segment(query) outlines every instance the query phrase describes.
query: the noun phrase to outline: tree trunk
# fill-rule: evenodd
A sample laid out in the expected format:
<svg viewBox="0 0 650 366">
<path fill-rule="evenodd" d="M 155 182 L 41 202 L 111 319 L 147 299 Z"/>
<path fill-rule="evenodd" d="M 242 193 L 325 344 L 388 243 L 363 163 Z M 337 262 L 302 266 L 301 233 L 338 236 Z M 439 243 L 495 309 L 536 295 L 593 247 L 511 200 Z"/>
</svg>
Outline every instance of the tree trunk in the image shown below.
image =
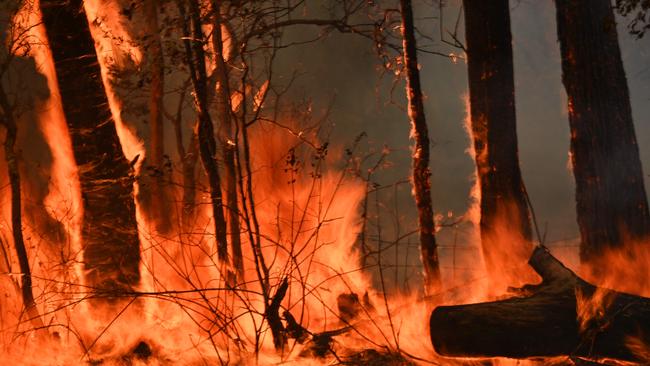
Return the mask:
<svg viewBox="0 0 650 366">
<path fill-rule="evenodd" d="M 582 239 L 580 252 L 583 263 L 589 264 L 606 250 L 622 246 L 625 239 L 640 240 L 648 237 L 650 225 L 650 218 L 644 185 L 642 168 L 633 124 L 629 94 L 618 43 L 616 25 L 610 0 L 595 0 L 587 2 L 576 0 L 556 0 L 558 35 L 561 47 L 562 65 L 562 77 L 568 98 L 568 110 L 571 133 L 571 157 L 576 186 L 576 202 L 577 218 Z"/>
<path fill-rule="evenodd" d="M 440 288 L 440 274 L 436 240 L 435 239 L 435 229 L 431 195 L 431 189 L 429 161 L 429 144 L 428 129 L 425 117 L 418 66 L 416 43 L 414 32 L 412 6 L 410 0 L 400 0 L 401 10 L 403 49 L 404 62 L 406 67 L 406 89 L 408 100 L 408 113 L 412 128 L 412 134 L 415 140 L 412 157 L 412 181 L 418 214 L 421 259 L 423 264 L 425 287 L 427 293 L 432 293 Z"/>
<path fill-rule="evenodd" d="M 133 181 L 130 163 L 124 157 L 108 105 L 93 40 L 81 0 L 41 0 L 42 15 L 54 61 L 64 113 L 71 136 L 74 156 L 79 168 L 79 175 L 84 214 L 82 229 L 83 255 L 88 285 L 93 286 L 99 291 L 111 291 L 130 290 L 139 283 L 140 276 L 139 269 L 140 253 L 133 193 Z"/>
<path fill-rule="evenodd" d="M 145 19 L 145 30 L 142 42 L 143 50 L 145 57 L 145 68 L 148 72 L 143 77 L 148 83 L 150 89 L 149 102 L 149 120 L 150 138 L 143 169 L 140 175 L 145 175 L 144 179 L 140 185 L 141 199 L 144 203 L 147 214 L 159 232 L 165 234 L 170 232 L 173 219 L 172 215 L 174 211 L 171 206 L 172 198 L 169 184 L 170 180 L 170 168 L 165 166 L 164 155 L 164 129 L 163 124 L 164 68 L 163 52 L 158 22 L 158 2 L 153 0 L 144 0 L 143 5 L 143 15 Z"/>
<path fill-rule="evenodd" d="M 222 24 L 219 4 L 213 0 L 212 4 L 215 17 L 212 39 L 215 55 L 217 83 L 216 89 L 217 109 L 220 123 L 217 130 L 223 158 L 224 188 L 226 200 L 225 204 L 228 214 L 230 244 L 232 251 L 232 264 L 238 275 L 242 278 L 244 270 L 240 234 L 240 219 L 237 195 L 237 182 L 235 162 L 235 151 L 238 147 L 237 140 L 233 131 L 230 83 L 229 75 L 224 56 L 223 40 L 221 28 Z"/>
<path fill-rule="evenodd" d="M 17 155 L 14 150 L 17 134 L 17 127 L 12 108 L 5 93 L 4 89 L 0 84 L 0 107 L 2 111 L 0 122 L 6 129 L 4 148 L 11 192 L 11 222 L 14 245 L 19 264 L 21 275 L 21 294 L 26 313 L 30 321 L 37 327 L 42 327 L 43 323 L 35 303 L 33 293 L 31 272 L 27 253 L 22 232 L 21 181 Z"/>
<path fill-rule="evenodd" d="M 208 110 L 207 97 L 207 77 L 205 67 L 205 56 L 203 48 L 204 36 L 201 29 L 200 13 L 197 4 L 192 1 L 187 1 L 190 13 L 188 18 L 183 0 L 178 0 L 178 6 L 182 17 L 185 51 L 194 89 L 195 105 L 199 117 L 198 136 L 198 144 L 201 160 L 208 176 L 215 229 L 218 260 L 223 265 L 228 265 L 227 234 L 226 223 L 223 208 L 223 201 L 221 189 L 221 180 L 216 160 L 217 147 L 214 135 L 214 127 Z"/>
<path fill-rule="evenodd" d="M 485 1 L 481 0 L 464 0 L 466 39 L 471 120 L 471 125 L 480 194 L 480 223 L 482 250 L 489 277 L 493 286 L 518 285 L 522 267 L 526 267 L 526 263 L 532 249 L 531 241 L 531 226 L 518 159 L 515 106 L 513 59 L 508 0 Z"/>
<path fill-rule="evenodd" d="M 183 133 L 183 111 L 186 92 L 184 89 L 180 95 L 176 114 L 171 118 L 174 129 L 175 142 L 177 153 L 181 163 L 182 177 L 182 199 L 181 228 L 183 233 L 189 232 L 192 228 L 194 217 L 196 201 L 196 167 L 198 160 L 198 121 L 194 122 L 194 127 L 191 132 L 187 149 L 185 149 Z"/>
<path fill-rule="evenodd" d="M 521 290 L 523 296 L 492 302 L 437 307 L 432 313 L 430 320 L 431 339 L 437 353 L 444 356 L 465 357 L 498 357 L 521 358 L 562 356 L 581 357 L 594 360 L 609 359 L 647 363 L 647 346 L 650 342 L 650 299 L 594 286 L 578 277 L 550 254 L 546 248 L 536 247 L 528 263 L 542 278 L 541 284 L 524 286 Z"/>
<path fill-rule="evenodd" d="M 196 131 L 192 131 L 187 152 L 182 157 L 183 190 L 182 199 L 183 209 L 182 214 L 183 216 L 181 221 L 184 229 L 188 231 L 191 227 L 194 217 L 196 201 L 196 168 L 199 156 L 198 145 L 198 136 Z"/>
</svg>

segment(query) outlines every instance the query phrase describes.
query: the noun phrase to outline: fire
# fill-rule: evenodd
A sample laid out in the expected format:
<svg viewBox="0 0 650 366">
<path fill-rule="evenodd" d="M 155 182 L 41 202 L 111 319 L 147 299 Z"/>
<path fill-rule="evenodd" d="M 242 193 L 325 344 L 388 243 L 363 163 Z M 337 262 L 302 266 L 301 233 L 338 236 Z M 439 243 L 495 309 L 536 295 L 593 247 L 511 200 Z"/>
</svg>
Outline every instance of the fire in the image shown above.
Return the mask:
<svg viewBox="0 0 650 366">
<path fill-rule="evenodd" d="M 533 243 L 520 232 L 516 205 L 505 198 L 498 202 L 491 232 L 481 237 L 481 176 L 493 169 L 488 160 L 487 127 L 483 122 L 472 128 L 468 96 L 463 96 L 467 113 L 464 127 L 477 144 L 470 143 L 468 154 L 477 161 L 469 208 L 463 218 L 473 226 L 467 240 L 478 249 L 482 239 L 495 247 L 491 252 L 479 251 L 478 281 L 452 283 L 470 288 L 466 295 L 451 297 L 452 286 L 426 299 L 417 291 L 402 293 L 389 287 L 379 289 L 373 285 L 373 269 L 362 268 L 358 242 L 363 226 L 361 207 L 368 194 L 367 183 L 351 173 L 346 150 L 339 144 L 330 145 L 297 114 L 279 113 L 277 120 L 259 119 L 245 128 L 251 152 L 242 152 L 243 130 L 229 143 L 238 149 L 238 204 L 242 232 L 228 234 L 242 236 L 244 275 L 218 261 L 209 189 L 202 172 L 197 177 L 197 214 L 186 226 L 177 222 L 170 233 L 161 234 L 149 229 L 157 217 L 145 212 L 138 202 L 136 189 L 133 199 L 137 203 L 142 283 L 132 292 L 122 293 L 120 299 L 95 307 L 88 303 L 105 301 L 84 284 L 80 228 L 83 218 L 82 194 L 68 130 L 62 109 L 51 52 L 44 41 L 30 51 L 46 80 L 51 94 L 39 107 L 39 125 L 52 157 L 46 204 L 52 217 L 61 222 L 66 233 L 65 243 L 44 243 L 59 250 L 39 250 L 38 228 L 27 229 L 34 272 L 34 289 L 45 329 L 34 329 L 24 314 L 18 295 L 0 299 L 0 361 L 9 364 L 74 364 L 79 362 L 113 364 L 278 364 L 318 365 L 349 358 L 360 364 L 373 360 L 440 362 L 428 338 L 428 321 L 432 308 L 445 302 L 472 302 L 505 295 L 507 288 L 540 281 L 526 264 Z M 114 68 L 139 67 L 145 51 L 129 42 L 132 35 L 126 25 L 116 21 L 119 10 L 97 0 L 84 3 L 95 41 L 104 80 L 124 156 L 135 164 L 133 175 L 139 175 L 146 150 L 147 134 L 127 111 L 126 98 L 112 82 Z M 590 267 L 582 269 L 586 277 L 604 287 L 649 296 L 647 263 L 650 259 L 646 244 L 629 240 L 623 249 L 608 251 Z M 599 321 L 612 300 L 608 291 L 577 295 L 577 321 L 584 330 L 589 322 Z M 265 108 L 269 79 L 257 86 L 244 85 L 230 96 L 234 116 L 249 103 L 255 113 Z M 19 290 L 13 256 L 4 253 L 2 289 L 11 294 Z M 21 13 L 35 38 L 46 39 L 37 8 L 26 8 Z M 172 211 L 156 214 L 181 216 L 183 188 L 177 183 L 172 190 L 176 201 Z M 629 347 L 647 360 L 647 350 L 641 339 L 629 338 Z M 173 184 L 184 181 L 175 157 L 171 159 Z M 232 51 L 232 31 L 224 26 L 226 58 Z M 534 362 L 494 359 L 492 365 L 530 364 Z M 484 359 L 458 359 L 457 364 L 484 364 Z M 2 224 L 0 235 L 7 238 L 10 228 Z M 6 189 L 0 197 L 5 204 L 11 197 Z M 561 364 L 565 359 L 546 359 L 547 364 Z M 606 267 L 619 269 L 602 273 L 594 269 Z M 7 204 L 2 213 L 3 222 L 8 222 Z M 501 270 L 487 272 L 485 264 Z"/>
<path fill-rule="evenodd" d="M 605 322 L 605 314 L 606 310 L 611 304 L 613 300 L 612 294 L 608 291 L 603 289 L 599 289 L 594 294 L 584 294 L 578 291 L 576 294 L 577 300 L 577 312 L 580 331 L 583 332 L 588 329 L 589 322 Z"/>
<path fill-rule="evenodd" d="M 480 249 L 480 229 L 481 211 L 480 207 L 481 197 L 481 191 L 480 182 L 478 176 L 478 169 L 475 164 L 475 169 L 470 179 L 473 183 L 469 195 L 470 204 L 465 215 L 467 221 L 471 223 L 472 227 L 471 236 L 469 239 L 472 244 Z M 473 159 L 476 159 L 476 147 L 473 142 L 473 138 L 469 92 L 461 96 L 465 110 L 465 117 L 463 121 L 463 126 L 469 139 L 468 146 L 466 150 L 466 154 Z M 474 294 L 472 299 L 466 299 L 477 301 L 485 299 L 488 293 L 488 286 L 487 281 L 482 281 L 480 285 L 476 285 L 477 288 L 472 289 L 471 293 Z M 487 276 L 484 270 L 485 266 L 484 261 L 483 252 L 478 250 L 480 262 L 481 273 Z M 484 162 L 487 151 L 484 149 L 478 159 Z"/>
<path fill-rule="evenodd" d="M 519 229 L 520 225 L 518 210 L 514 202 L 509 201 L 507 197 L 498 197 L 494 217 L 491 223 L 486 224 L 492 226 L 485 233 L 481 233 L 481 182 L 479 177 L 489 174 L 490 169 L 494 169 L 488 159 L 489 146 L 487 142 L 487 122 L 483 117 L 474 127 L 472 123 L 469 96 L 468 94 L 463 96 L 466 110 L 465 129 L 470 139 L 469 147 L 467 152 L 476 162 L 476 169 L 472 179 L 474 183 L 470 193 L 471 204 L 466 215 L 468 219 L 474 226 L 475 235 L 472 241 L 480 248 L 483 239 L 482 261 L 491 268 L 486 274 L 489 289 L 484 289 L 492 296 L 502 295 L 510 287 L 520 287 L 527 283 L 536 282 L 538 278 L 526 264 L 532 249 L 528 239 L 524 238 Z"/>
<path fill-rule="evenodd" d="M 650 284 L 647 279 L 650 278 L 650 270 L 647 265 L 650 258 L 650 251 L 646 240 L 629 239 L 623 240 L 623 244 L 619 247 L 604 249 L 600 255 L 589 262 L 582 265 L 581 272 L 584 277 L 591 282 L 599 286 L 612 289 L 645 297 L 650 297 Z"/>
<path fill-rule="evenodd" d="M 340 153 L 329 153 L 314 134 L 292 132 L 285 126 L 300 125 L 287 120 L 282 127 L 261 122 L 250 129 L 251 160 L 256 207 L 262 238 L 261 248 L 269 267 L 270 296 L 274 296 L 285 277 L 290 285 L 281 306 L 311 334 L 333 331 L 336 335 L 326 352 L 347 352 L 371 348 L 386 344 L 423 356 L 423 350 L 430 349 L 428 338 L 420 336 L 430 309 L 413 295 L 384 300 L 384 295 L 372 289 L 370 276 L 359 268 L 359 258 L 355 246 L 361 223 L 357 208 L 365 193 L 365 185 L 340 167 Z M 149 354 L 158 359 L 174 362 L 193 362 L 201 359 L 267 363 L 285 359 L 301 364 L 320 364 L 325 361 L 314 356 L 320 352 L 313 342 L 302 344 L 290 339 L 280 356 L 274 349 L 273 341 L 261 314 L 265 311 L 251 243 L 244 239 L 245 278 L 231 288 L 216 262 L 208 210 L 204 210 L 189 235 L 179 234 L 172 238 L 146 238 L 143 242 L 143 283 L 136 296 L 114 307 L 107 307 L 103 315 L 83 305 L 83 298 L 89 295 L 78 282 L 67 292 L 74 300 L 63 301 L 44 315 L 47 323 L 62 322 L 62 329 L 45 337 L 10 346 L 3 355 L 4 361 L 19 360 L 26 363 L 38 363 L 44 359 L 57 363 L 73 363 L 79 360 L 103 360 L 109 363 L 128 358 L 134 360 Z M 342 306 L 355 316 L 342 319 L 341 300 L 346 298 L 358 299 Z M 3 334 L 12 331 L 5 322 Z M 38 354 L 30 351 L 39 346 Z"/>
<path fill-rule="evenodd" d="M 599 290 L 592 294 L 578 294 L 578 315 L 581 328 L 585 328 L 589 322 L 605 322 L 604 315 L 615 299 L 615 294 L 608 290 L 613 289 L 625 293 L 646 297 L 650 297 L 650 286 L 647 280 L 650 274 L 647 264 L 650 259 L 650 251 L 646 242 L 632 239 L 628 237 L 621 246 L 602 250 L 600 255 L 581 266 L 581 273 L 585 279 L 598 286 Z M 638 339 L 629 339 L 631 349 L 637 354 L 644 355 L 641 347 Z"/>
</svg>

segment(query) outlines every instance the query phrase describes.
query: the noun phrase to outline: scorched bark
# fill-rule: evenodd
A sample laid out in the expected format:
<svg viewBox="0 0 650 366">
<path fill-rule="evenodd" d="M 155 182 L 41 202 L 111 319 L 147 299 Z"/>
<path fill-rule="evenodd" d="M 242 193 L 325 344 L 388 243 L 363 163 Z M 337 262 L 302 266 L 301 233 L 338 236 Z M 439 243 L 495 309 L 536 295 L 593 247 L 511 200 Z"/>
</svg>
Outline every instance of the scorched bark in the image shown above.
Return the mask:
<svg viewBox="0 0 650 366">
<path fill-rule="evenodd" d="M 205 67 L 205 55 L 202 42 L 205 38 L 201 26 L 200 11 L 197 4 L 192 1 L 177 0 L 177 5 L 182 19 L 185 52 L 194 91 L 195 103 L 199 120 L 197 137 L 200 156 L 208 178 L 217 246 L 217 253 L 220 264 L 224 266 L 228 266 L 227 229 L 223 206 L 223 199 L 221 189 L 221 179 L 216 161 L 217 145 L 214 136 L 214 127 L 208 109 L 207 77 Z M 189 9 L 189 14 L 185 13 Z"/>
<path fill-rule="evenodd" d="M 82 234 L 84 264 L 88 284 L 100 291 L 132 290 L 138 283 L 140 278 L 139 267 L 140 253 L 133 193 L 133 181 L 130 164 L 123 154 L 104 88 L 93 40 L 81 0 L 41 0 L 42 15 L 53 57 L 64 113 L 72 142 L 74 156 L 77 164 L 83 204 L 83 217 Z"/>
<path fill-rule="evenodd" d="M 232 256 L 232 264 L 238 275 L 243 278 L 244 270 L 240 233 L 240 215 L 237 196 L 237 180 L 235 162 L 235 149 L 238 149 L 233 129 L 232 109 L 229 72 L 224 53 L 224 38 L 222 34 L 222 27 L 221 10 L 217 1 L 212 1 L 212 5 L 215 15 L 212 38 L 216 65 L 215 70 L 217 82 L 216 91 L 218 117 L 219 125 L 217 130 L 223 161 L 224 188 L 226 200 L 225 204 L 228 214 L 229 233 Z"/>
<path fill-rule="evenodd" d="M 418 214 L 421 258 L 424 270 L 425 290 L 432 292 L 440 288 L 440 273 L 435 234 L 435 228 L 431 194 L 431 174 L 429 166 L 429 140 L 422 95 L 417 57 L 417 50 L 414 29 L 412 5 L 410 0 L 400 0 L 402 25 L 401 29 L 403 41 L 403 54 L 406 71 L 406 89 L 408 101 L 408 113 L 415 141 L 412 157 L 412 182 Z"/>
<path fill-rule="evenodd" d="M 571 149 L 572 163 L 576 186 L 576 210 L 582 241 L 580 253 L 583 262 L 589 262 L 600 255 L 605 249 L 621 246 L 625 238 L 636 239 L 646 239 L 650 231 L 650 218 L 644 185 L 642 168 L 634 129 L 628 88 L 618 43 L 616 25 L 611 2 L 607 0 L 582 1 L 578 0 L 556 0 L 558 36 L 561 48 L 562 64 L 562 78 L 568 98 L 568 109 L 571 134 Z"/>
<path fill-rule="evenodd" d="M 141 202 L 146 210 L 150 220 L 154 222 L 156 228 L 160 233 L 169 234 L 172 228 L 173 214 L 172 204 L 173 200 L 170 184 L 171 178 L 170 169 L 166 167 L 165 157 L 163 116 L 164 88 L 165 81 L 163 48 L 158 21 L 158 8 L 161 4 L 156 0 L 144 0 L 142 4 L 143 8 L 143 15 L 146 19 L 144 23 L 145 33 L 141 40 L 145 59 L 144 65 L 145 71 L 143 78 L 150 88 L 149 103 L 149 116 L 150 140 L 147 145 L 147 154 L 141 174 L 141 182 L 139 188 Z"/>
<path fill-rule="evenodd" d="M 488 273 L 504 279 L 511 284 L 517 279 L 518 273 L 509 270 L 525 264 L 531 249 L 531 226 L 518 159 L 512 43 L 508 0 L 485 1 L 481 0 L 464 0 L 465 26 L 472 136 L 474 141 L 475 158 L 480 189 L 480 224 L 482 247 Z M 500 234 L 511 231 L 520 241 L 513 244 L 515 248 L 502 246 Z M 512 234 L 508 239 L 513 240 Z"/>
</svg>

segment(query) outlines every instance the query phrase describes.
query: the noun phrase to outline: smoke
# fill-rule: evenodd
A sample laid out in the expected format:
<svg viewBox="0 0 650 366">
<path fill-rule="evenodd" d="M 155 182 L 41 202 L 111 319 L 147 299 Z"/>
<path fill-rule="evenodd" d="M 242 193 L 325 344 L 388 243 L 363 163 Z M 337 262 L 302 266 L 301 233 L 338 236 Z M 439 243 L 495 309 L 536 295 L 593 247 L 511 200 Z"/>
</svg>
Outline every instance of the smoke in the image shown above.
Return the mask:
<svg viewBox="0 0 650 366">
<path fill-rule="evenodd" d="M 538 220 L 538 224 L 548 243 L 556 242 L 563 259 L 574 262 L 576 258 L 567 247 L 577 250 L 575 239 L 579 236 L 575 214 L 574 183 L 572 174 L 567 168 L 569 137 L 566 97 L 562 83 L 559 47 L 556 35 L 555 11 L 553 2 L 519 1 L 512 4 L 511 13 L 516 91 L 517 122 L 521 170 Z M 391 167 L 375 177 L 378 183 L 387 184 L 409 175 L 408 139 L 409 127 L 406 115 L 402 109 L 405 103 L 401 81 L 394 85 L 391 75 L 381 77 L 380 61 L 369 42 L 353 35 L 333 33 L 319 43 L 287 49 L 279 59 L 285 76 L 297 69 L 302 75 L 295 83 L 295 95 L 309 95 L 314 101 L 315 110 L 325 110 L 333 98 L 334 104 L 330 111 L 329 119 L 334 126 L 333 138 L 350 140 L 363 130 L 368 134 L 367 149 L 377 151 L 385 144 L 394 152 L 388 157 Z M 425 106 L 432 142 L 432 185 L 434 209 L 437 213 L 463 215 L 471 206 L 470 193 L 473 161 L 465 152 L 470 141 L 463 130 L 464 106 L 461 96 L 467 92 L 466 64 L 461 60 L 423 53 L 420 57 L 422 85 L 426 95 Z M 647 101 L 650 94 L 650 44 L 645 40 L 637 40 L 627 32 L 625 20 L 619 18 L 619 37 L 630 90 L 636 130 L 643 165 L 650 170 L 650 105 Z M 438 21 L 430 18 L 438 15 L 438 8 L 419 4 L 416 14 L 416 22 L 422 32 L 439 41 Z M 447 2 L 444 12 L 444 29 L 453 32 L 460 4 L 457 0 Z M 398 199 L 406 223 L 415 223 L 415 212 L 409 195 L 399 195 Z M 439 42 L 420 41 L 430 49 L 447 53 L 451 49 Z M 437 235 L 443 246 L 452 244 L 455 238 L 447 229 Z M 458 38 L 464 40 L 461 15 Z"/>
</svg>

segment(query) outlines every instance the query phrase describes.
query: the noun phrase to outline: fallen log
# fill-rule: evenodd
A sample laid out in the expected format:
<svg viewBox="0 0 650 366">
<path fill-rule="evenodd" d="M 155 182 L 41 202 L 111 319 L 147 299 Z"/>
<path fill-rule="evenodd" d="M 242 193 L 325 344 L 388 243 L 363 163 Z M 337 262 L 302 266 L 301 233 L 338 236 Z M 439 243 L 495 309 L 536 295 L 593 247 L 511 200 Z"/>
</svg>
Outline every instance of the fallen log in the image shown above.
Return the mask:
<svg viewBox="0 0 650 366">
<path fill-rule="evenodd" d="M 593 360 L 608 359 L 646 363 L 650 342 L 650 299 L 594 286 L 580 278 L 550 254 L 545 247 L 536 247 L 528 263 L 543 279 L 539 285 L 528 285 L 520 290 L 521 296 L 498 301 L 463 305 L 439 306 L 432 313 L 430 319 L 430 333 L 434 348 L 439 355 L 457 357 L 500 357 L 519 358 L 565 356 L 578 357 Z"/>
</svg>

